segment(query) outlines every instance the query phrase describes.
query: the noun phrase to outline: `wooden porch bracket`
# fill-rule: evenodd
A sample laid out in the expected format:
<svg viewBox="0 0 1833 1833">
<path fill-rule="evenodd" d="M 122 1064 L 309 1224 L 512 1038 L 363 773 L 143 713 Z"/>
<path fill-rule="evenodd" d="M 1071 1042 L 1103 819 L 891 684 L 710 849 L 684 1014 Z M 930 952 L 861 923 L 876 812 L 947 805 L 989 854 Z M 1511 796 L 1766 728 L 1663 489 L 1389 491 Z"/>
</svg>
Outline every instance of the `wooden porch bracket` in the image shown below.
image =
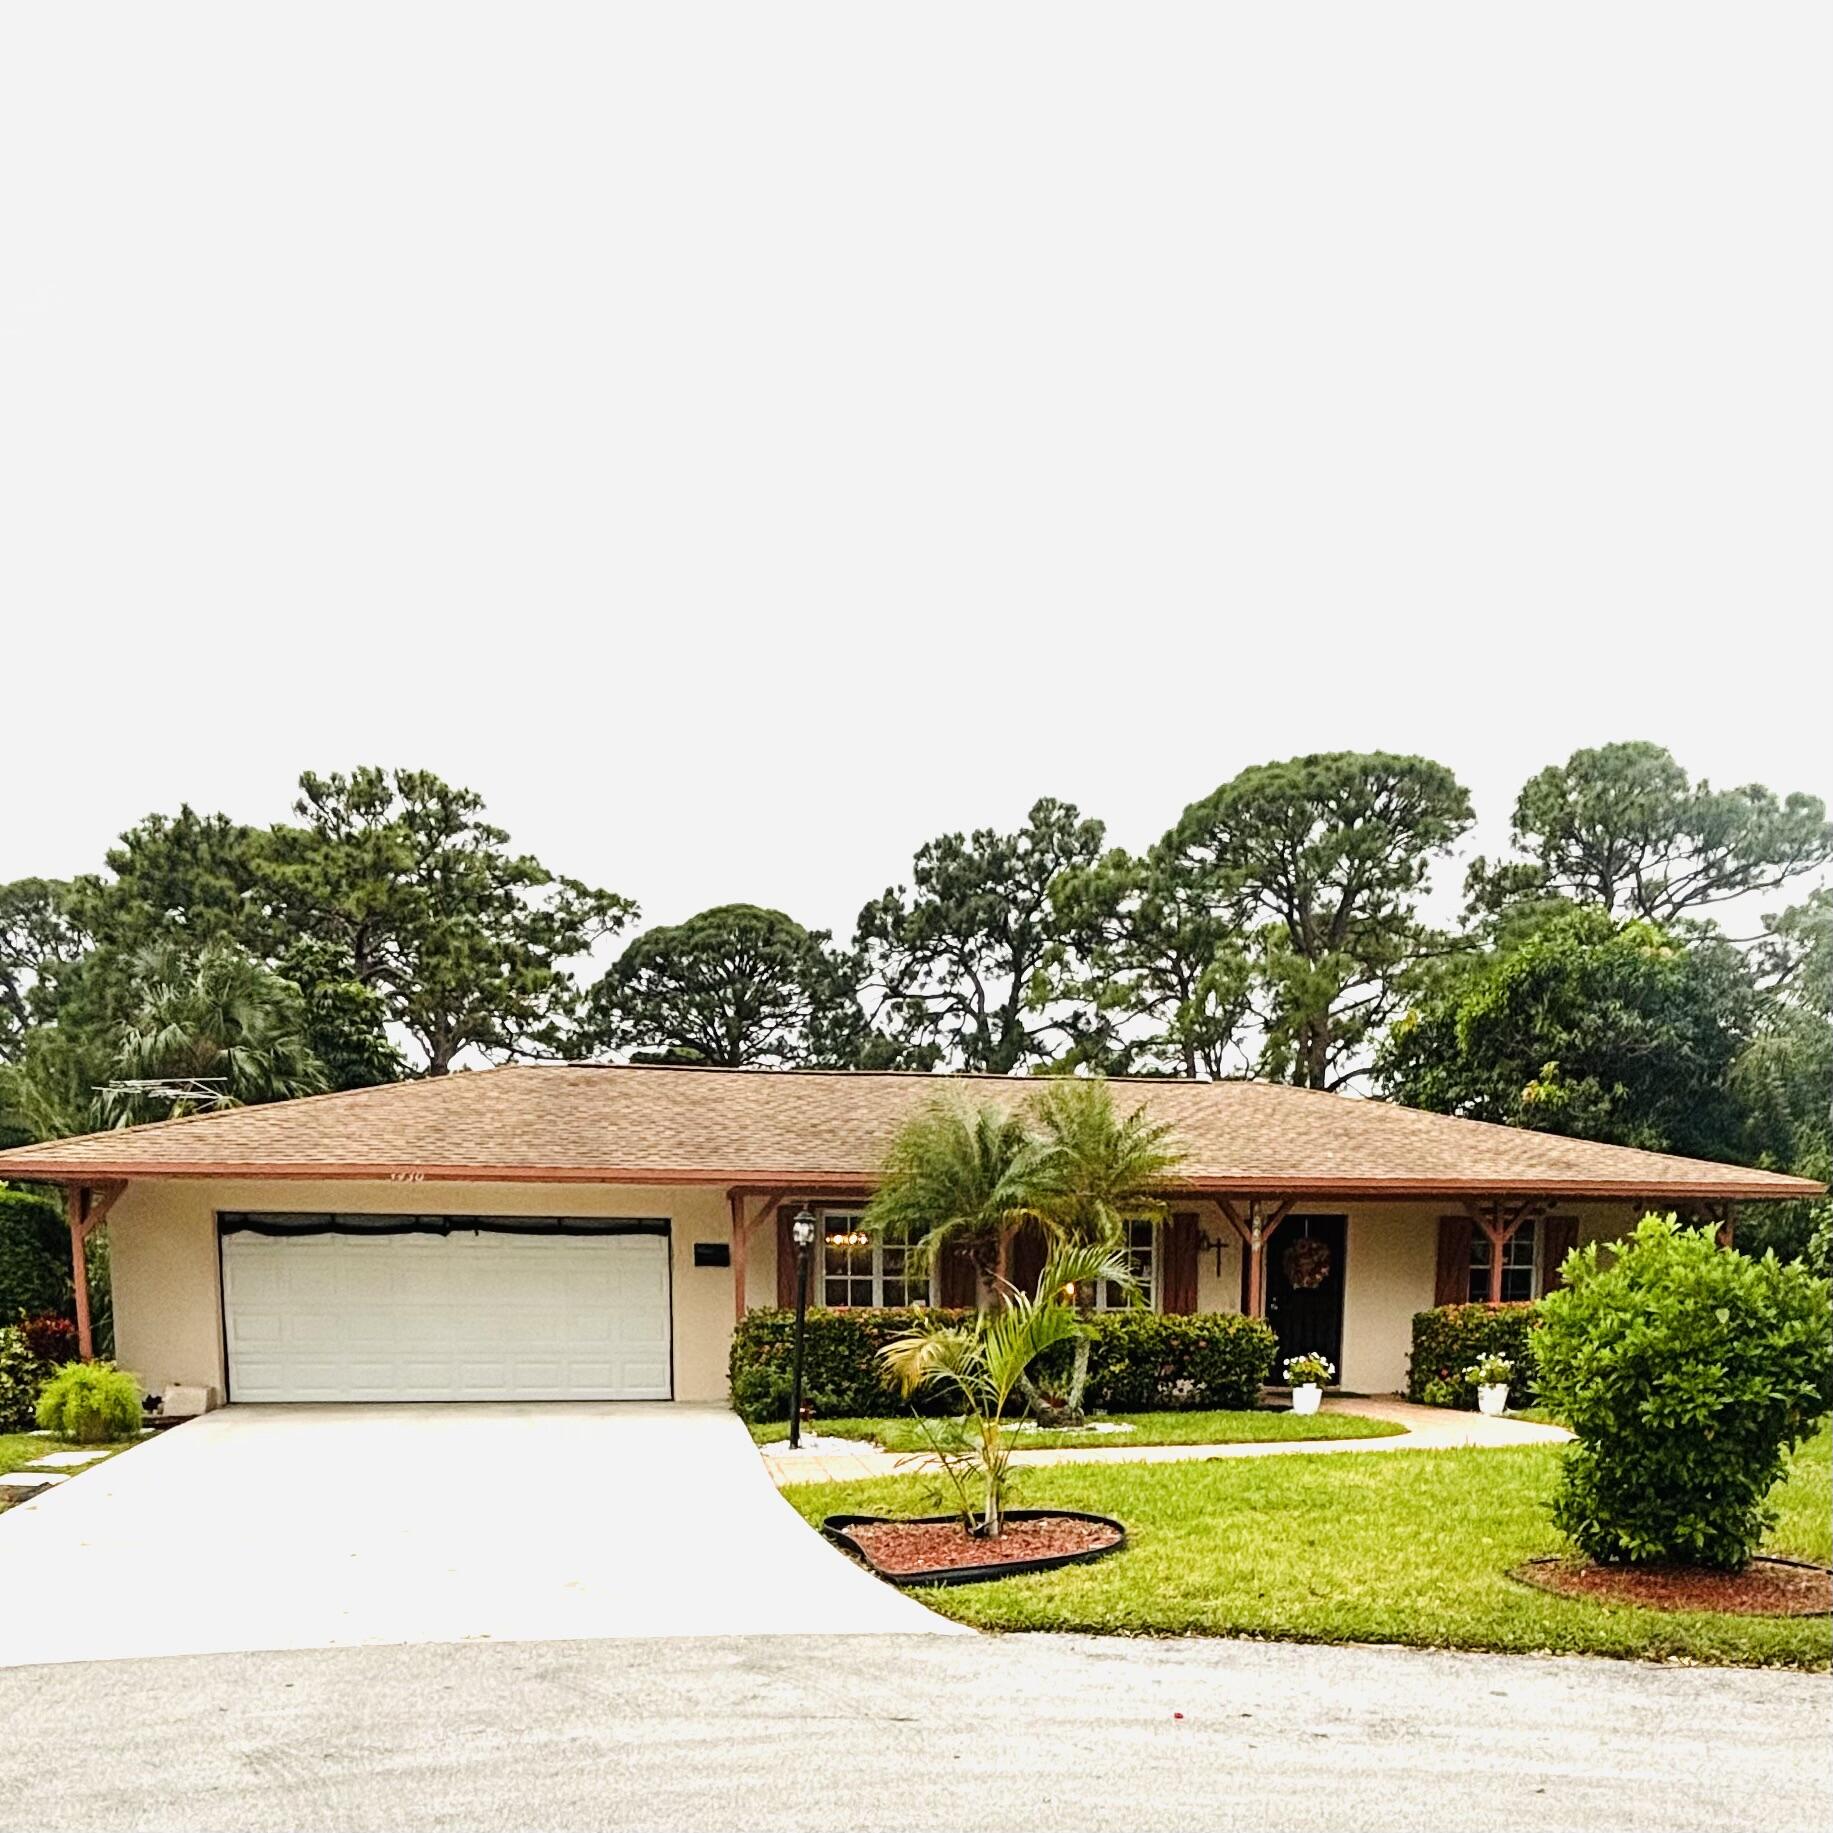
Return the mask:
<svg viewBox="0 0 1833 1833">
<path fill-rule="evenodd" d="M 76 1314 L 79 1356 L 86 1362 L 94 1359 L 93 1331 L 86 1261 L 86 1246 L 89 1239 L 106 1221 L 109 1211 L 126 1187 L 125 1181 L 91 1184 L 74 1184 L 66 1187 L 66 1209 L 71 1242 L 73 1291 Z"/>
<path fill-rule="evenodd" d="M 1281 1200 L 1269 1215 L 1262 1215 L 1262 1198 L 1247 1199 L 1247 1213 L 1244 1217 L 1229 1198 L 1218 1196 L 1215 1200 L 1223 1216 L 1241 1239 L 1247 1256 L 1248 1268 L 1248 1315 L 1257 1318 L 1265 1317 L 1266 1283 L 1265 1247 L 1298 1200 L 1292 1196 Z"/>
<path fill-rule="evenodd" d="M 748 1308 L 747 1291 L 748 1245 L 751 1232 L 774 1216 L 784 1199 L 785 1192 L 768 1193 L 755 1215 L 746 1216 L 746 1193 L 739 1188 L 729 1191 L 731 1223 L 731 1257 L 736 1323 L 742 1323 Z"/>
<path fill-rule="evenodd" d="M 1486 1203 L 1465 1198 L 1462 1207 L 1491 1243 L 1488 1304 L 1498 1307 L 1502 1302 L 1504 1248 L 1523 1224 L 1544 1214 L 1550 1205 L 1546 1199 L 1528 1198 L 1512 1202 L 1499 1198 Z"/>
</svg>

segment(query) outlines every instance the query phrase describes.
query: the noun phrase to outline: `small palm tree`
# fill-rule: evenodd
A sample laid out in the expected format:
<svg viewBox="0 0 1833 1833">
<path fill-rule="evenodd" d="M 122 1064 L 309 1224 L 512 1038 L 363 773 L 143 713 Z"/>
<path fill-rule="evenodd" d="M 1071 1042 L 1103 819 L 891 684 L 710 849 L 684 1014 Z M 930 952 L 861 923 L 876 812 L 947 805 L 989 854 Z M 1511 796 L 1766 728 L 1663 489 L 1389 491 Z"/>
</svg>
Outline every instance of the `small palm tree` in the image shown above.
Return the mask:
<svg viewBox="0 0 1833 1833">
<path fill-rule="evenodd" d="M 1099 1079 L 1067 1078 L 1048 1082 L 1027 1104 L 1028 1117 L 1035 1129 L 1036 1151 L 1029 1167 L 1029 1204 L 1048 1229 L 1065 1240 L 1096 1241 L 1123 1239 L 1129 1221 L 1162 1218 L 1165 1206 L 1157 1194 L 1176 1180 L 1183 1155 L 1172 1142 L 1172 1127 L 1150 1120 L 1142 1104 L 1123 1118 L 1116 1111 L 1108 1085 Z"/>
<path fill-rule="evenodd" d="M 1010 1477 L 1006 1410 L 1036 1359 L 1057 1345 L 1087 1335 L 1087 1325 L 1065 1295 L 1086 1284 L 1104 1280 L 1129 1289 L 1137 1283 L 1125 1256 L 1094 1245 L 1060 1246 L 1048 1257 L 1032 1294 L 1005 1287 L 1003 1306 L 951 1325 L 927 1318 L 880 1350 L 881 1360 L 908 1398 L 926 1386 L 951 1390 L 964 1408 L 961 1418 L 939 1426 L 920 1420 L 947 1481 L 952 1485 L 966 1531 L 977 1537 L 998 1538 L 1003 1531 Z"/>
<path fill-rule="evenodd" d="M 1123 1118 L 1116 1111 L 1107 1085 L 1098 1079 L 1065 1079 L 1051 1082 L 1027 1105 L 1037 1130 L 1037 1148 L 1030 1175 L 1029 1205 L 1055 1243 L 1090 1246 L 1118 1253 L 1125 1247 L 1130 1222 L 1142 1220 L 1158 1225 L 1165 1217 L 1165 1205 L 1157 1193 L 1175 1181 L 1182 1159 L 1168 1124 L 1151 1122 L 1142 1105 Z M 1067 1424 L 1080 1424 L 1088 1380 L 1091 1339 L 1086 1331 L 1076 1340 L 1066 1386 L 1059 1402 L 1049 1406 L 1027 1378 L 1022 1385 L 1036 1417 L 1054 1416 Z M 1137 1281 L 1122 1289 L 1137 1299 Z"/>
<path fill-rule="evenodd" d="M 887 1155 L 879 1187 L 863 1214 L 866 1229 L 908 1243 L 924 1263 L 952 1243 L 967 1247 L 979 1272 L 983 1299 L 997 1296 L 1012 1236 L 1024 1221 L 1035 1218 L 1034 1185 L 1039 1151 L 1021 1114 L 987 1105 L 973 1107 L 940 1098 L 926 1106 L 901 1129 Z"/>
</svg>

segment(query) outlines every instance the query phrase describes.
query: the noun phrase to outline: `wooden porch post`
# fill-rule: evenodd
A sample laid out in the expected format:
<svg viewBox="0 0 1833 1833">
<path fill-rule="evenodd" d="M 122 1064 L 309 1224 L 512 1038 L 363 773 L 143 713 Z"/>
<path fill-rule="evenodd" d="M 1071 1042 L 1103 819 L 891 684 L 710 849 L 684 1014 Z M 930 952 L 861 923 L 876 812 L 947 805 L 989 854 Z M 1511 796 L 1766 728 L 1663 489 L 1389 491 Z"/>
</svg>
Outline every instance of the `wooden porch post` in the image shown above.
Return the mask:
<svg viewBox="0 0 1833 1833">
<path fill-rule="evenodd" d="M 735 1322 L 742 1322 L 748 1309 L 747 1285 L 749 1236 L 760 1225 L 774 1216 L 784 1199 L 784 1193 L 780 1191 L 766 1197 L 757 1213 L 746 1218 L 746 1192 L 736 1188 L 729 1191 L 731 1250 L 735 1313 Z"/>
<path fill-rule="evenodd" d="M 1242 1240 L 1247 1259 L 1247 1315 L 1258 1318 L 1265 1317 L 1266 1299 L 1265 1246 L 1292 1208 L 1296 1199 L 1288 1198 L 1279 1203 L 1269 1217 L 1262 1218 L 1261 1199 L 1248 1199 L 1248 1216 L 1244 1219 L 1229 1199 L 1218 1197 L 1217 1202 L 1222 1214 Z"/>
<path fill-rule="evenodd" d="M 747 1282 L 748 1230 L 745 1224 L 743 1195 L 737 1189 L 729 1192 L 730 1228 L 730 1253 L 735 1306 L 735 1323 L 742 1324 L 747 1310 Z"/>
<path fill-rule="evenodd" d="M 86 1264 L 86 1224 L 90 1191 L 86 1186 L 71 1185 L 66 1188 L 66 1204 L 72 1255 L 72 1272 L 79 1356 L 85 1361 L 93 1360 L 93 1334 Z"/>
<path fill-rule="evenodd" d="M 73 1292 L 76 1313 L 79 1356 L 86 1362 L 94 1359 L 93 1329 L 86 1263 L 86 1244 L 89 1237 L 103 1225 L 114 1203 L 126 1186 L 119 1182 L 101 1185 L 71 1185 L 66 1187 L 66 1210 L 71 1240 Z"/>
<path fill-rule="evenodd" d="M 1494 1308 L 1502 1303 L 1504 1249 L 1525 1221 L 1535 1216 L 1546 1205 L 1531 1199 L 1523 1200 L 1505 1212 L 1503 1201 L 1497 1199 L 1485 1204 L 1468 1200 L 1463 1204 L 1466 1211 L 1490 1242 L 1489 1290 L 1487 1303 Z"/>
</svg>

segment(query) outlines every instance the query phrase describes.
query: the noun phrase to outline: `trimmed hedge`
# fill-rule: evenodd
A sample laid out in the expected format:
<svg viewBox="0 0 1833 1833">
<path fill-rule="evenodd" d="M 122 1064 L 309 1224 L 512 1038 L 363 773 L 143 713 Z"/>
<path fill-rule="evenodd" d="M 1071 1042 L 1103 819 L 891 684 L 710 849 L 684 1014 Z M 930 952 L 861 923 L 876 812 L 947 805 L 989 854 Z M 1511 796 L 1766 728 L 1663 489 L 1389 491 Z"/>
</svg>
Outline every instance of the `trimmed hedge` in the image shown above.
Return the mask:
<svg viewBox="0 0 1833 1833">
<path fill-rule="evenodd" d="M 1483 1303 L 1443 1306 L 1414 1315 L 1408 1393 L 1413 1401 L 1469 1409 L 1476 1407 L 1475 1387 L 1465 1379 L 1464 1371 L 1488 1353 L 1507 1357 L 1514 1367 L 1508 1403 L 1512 1409 L 1531 1404 L 1534 1387 L 1529 1335 L 1539 1316 L 1536 1303 L 1518 1303 L 1492 1307 Z"/>
<path fill-rule="evenodd" d="M 1170 1409 L 1245 1409 L 1254 1406 L 1276 1356 L 1276 1337 L 1268 1324 L 1231 1314 L 1163 1315 L 1142 1310 L 1092 1314 L 1085 1320 L 1093 1333 L 1086 1407 L 1116 1412 Z M 803 1388 L 818 1417 L 867 1417 L 906 1412 L 911 1405 L 884 1376 L 877 1350 L 910 1328 L 918 1316 L 958 1321 L 972 1312 L 899 1309 L 809 1310 Z M 766 1310 L 750 1312 L 734 1332 L 728 1368 L 734 1409 L 754 1423 L 788 1418 L 793 1356 L 793 1311 Z M 921 1412 L 951 1411 L 946 1395 L 920 1389 L 914 1403 Z"/>
</svg>

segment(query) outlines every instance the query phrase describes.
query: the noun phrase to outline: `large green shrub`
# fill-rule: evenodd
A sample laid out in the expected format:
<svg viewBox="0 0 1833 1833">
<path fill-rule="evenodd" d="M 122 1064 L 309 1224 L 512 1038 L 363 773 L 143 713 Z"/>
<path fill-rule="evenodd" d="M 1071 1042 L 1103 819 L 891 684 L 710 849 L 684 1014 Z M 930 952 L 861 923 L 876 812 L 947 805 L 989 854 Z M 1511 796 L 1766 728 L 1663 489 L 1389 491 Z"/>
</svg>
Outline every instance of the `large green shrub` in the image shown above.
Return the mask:
<svg viewBox="0 0 1833 1833">
<path fill-rule="evenodd" d="M 1733 1570 L 1748 1562 L 1770 1520 L 1764 1499 L 1784 1471 L 1787 1454 L 1833 1405 L 1833 1308 L 1828 1285 L 1805 1268 L 1718 1248 L 1712 1231 L 1650 1216 L 1606 1259 L 1591 1245 L 1567 1262 L 1564 1289 L 1547 1296 L 1533 1341 L 1541 1399 L 1569 1423 L 1579 1440 L 1566 1454 L 1553 1510 L 1556 1523 L 1594 1560 L 1638 1563 L 1676 1560 Z"/>
<path fill-rule="evenodd" d="M 0 1327 L 0 1433 L 28 1430 L 34 1421 L 37 1397 L 47 1372 L 34 1353 L 23 1329 L 16 1325 Z"/>
<path fill-rule="evenodd" d="M 1510 1407 L 1526 1406 L 1532 1399 L 1532 1366 L 1528 1337 L 1538 1318 L 1537 1306 L 1527 1303 L 1496 1306 L 1476 1303 L 1445 1306 L 1418 1313 L 1413 1318 L 1408 1393 L 1412 1401 L 1474 1409 L 1475 1391 L 1465 1372 L 1487 1355 L 1499 1355 L 1510 1361 L 1515 1371 L 1509 1394 Z"/>
<path fill-rule="evenodd" d="M 1229 1314 L 1165 1315 L 1140 1309 L 1091 1315 L 1085 1320 L 1093 1334 L 1086 1405 L 1110 1411 L 1142 1411 L 1166 1408 L 1244 1408 L 1253 1406 L 1276 1353 L 1276 1337 L 1266 1323 Z M 886 1343 L 908 1332 L 919 1317 L 959 1319 L 966 1313 L 865 1308 L 809 1311 L 804 1386 L 818 1417 L 874 1416 L 904 1411 L 908 1404 L 886 1377 L 877 1353 Z M 787 1418 L 793 1353 L 793 1313 L 785 1309 L 750 1312 L 733 1333 L 729 1369 L 733 1406 L 746 1418 L 755 1422 Z M 918 1410 L 941 1411 L 947 1403 L 940 1391 L 918 1390 Z"/>
<path fill-rule="evenodd" d="M 36 1405 L 38 1426 L 79 1443 L 100 1443 L 137 1436 L 143 1424 L 142 1395 L 134 1377 L 106 1362 L 71 1362 L 58 1369 L 46 1383 Z"/>
<path fill-rule="evenodd" d="M 67 1311 L 71 1301 L 71 1268 L 68 1226 L 61 1204 L 38 1192 L 0 1186 L 0 1318 L 11 1320 L 22 1314 Z"/>
</svg>

